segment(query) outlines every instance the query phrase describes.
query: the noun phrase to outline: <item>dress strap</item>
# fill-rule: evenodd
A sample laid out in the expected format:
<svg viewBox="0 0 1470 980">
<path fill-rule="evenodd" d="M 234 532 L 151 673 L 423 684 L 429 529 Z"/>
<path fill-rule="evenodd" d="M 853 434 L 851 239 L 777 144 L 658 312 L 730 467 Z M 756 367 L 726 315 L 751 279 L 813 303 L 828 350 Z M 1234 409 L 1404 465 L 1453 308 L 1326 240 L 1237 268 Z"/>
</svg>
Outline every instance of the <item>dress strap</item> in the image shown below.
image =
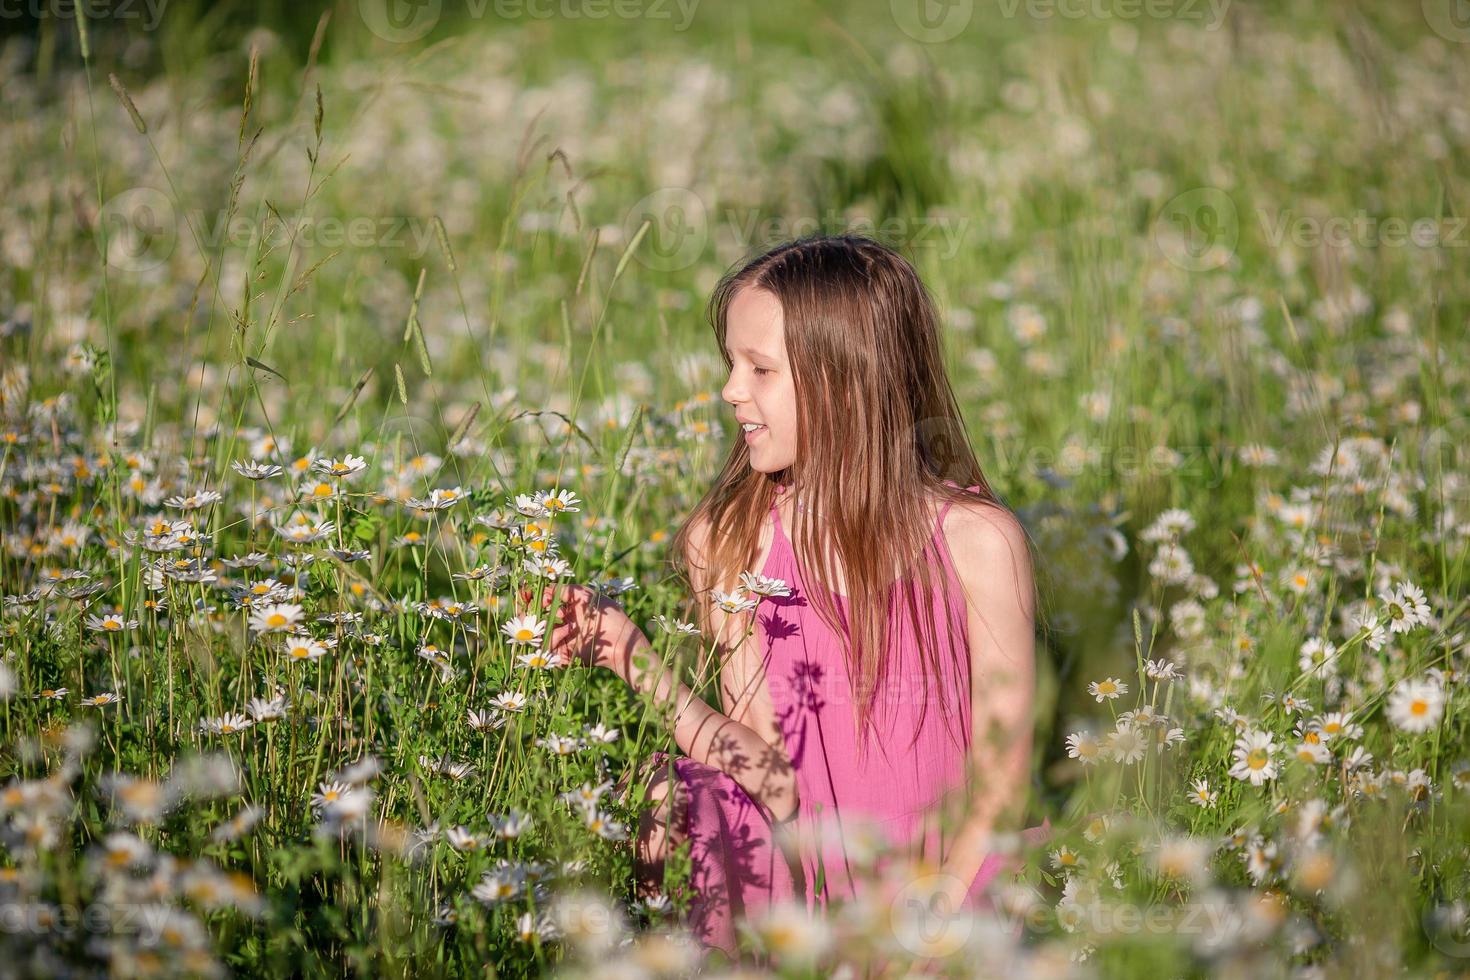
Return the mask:
<svg viewBox="0 0 1470 980">
<path fill-rule="evenodd" d="M 936 535 L 942 530 L 943 522 L 949 508 L 955 502 L 952 500 L 947 500 L 941 508 L 939 514 L 936 526 Z M 964 488 L 967 492 L 978 493 L 981 485 L 977 484 L 972 486 Z M 955 488 L 959 488 L 959 484 L 955 481 L 946 479 L 944 483 Z"/>
</svg>

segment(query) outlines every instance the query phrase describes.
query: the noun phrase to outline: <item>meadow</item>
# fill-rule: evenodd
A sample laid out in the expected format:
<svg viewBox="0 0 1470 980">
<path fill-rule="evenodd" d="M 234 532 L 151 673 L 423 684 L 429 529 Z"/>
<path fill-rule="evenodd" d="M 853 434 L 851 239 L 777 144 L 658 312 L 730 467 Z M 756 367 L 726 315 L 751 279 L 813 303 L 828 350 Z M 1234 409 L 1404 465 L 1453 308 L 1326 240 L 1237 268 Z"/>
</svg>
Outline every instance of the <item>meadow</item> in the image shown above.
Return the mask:
<svg viewBox="0 0 1470 980">
<path fill-rule="evenodd" d="M 629 773 L 654 750 L 675 750 L 665 718 L 611 675 L 546 656 L 546 616 L 530 598 L 549 582 L 582 582 L 616 598 L 690 684 L 713 699 L 715 671 L 668 543 L 739 437 L 704 304 L 721 273 L 756 249 L 811 232 L 865 232 L 905 252 L 936 296 L 968 432 L 916 432 L 916 438 L 970 438 L 990 481 L 1034 537 L 1042 601 L 1032 814 L 1055 828 L 1040 849 L 998 834 L 1024 868 L 994 888 L 994 913 L 958 913 L 927 901 L 935 868 L 907 867 L 828 920 L 784 908 L 746 923 L 747 975 L 824 976 L 866 963 L 949 976 L 1444 976 L 1470 973 L 1470 759 L 1466 709 L 1470 272 L 1470 35 L 1447 4 L 987 2 L 929 5 L 419 4 L 409 16 L 369 0 L 306 9 L 87 4 L 0 39 L 0 696 L 0 954 L 6 975 L 733 976 L 687 938 L 687 854 L 673 855 L 661 894 L 635 894 L 630 837 L 649 805 Z"/>
</svg>

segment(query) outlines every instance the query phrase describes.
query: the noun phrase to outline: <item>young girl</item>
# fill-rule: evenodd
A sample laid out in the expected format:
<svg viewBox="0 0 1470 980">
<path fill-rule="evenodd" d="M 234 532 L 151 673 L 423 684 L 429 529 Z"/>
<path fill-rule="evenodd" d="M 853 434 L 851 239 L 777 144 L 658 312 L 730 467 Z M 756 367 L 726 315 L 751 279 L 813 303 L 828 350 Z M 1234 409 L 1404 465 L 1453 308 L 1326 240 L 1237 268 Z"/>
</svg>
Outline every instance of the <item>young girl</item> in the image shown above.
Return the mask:
<svg viewBox="0 0 1470 980">
<path fill-rule="evenodd" d="M 736 921 L 780 901 L 804 901 L 812 912 L 864 891 L 857 865 L 875 855 L 928 861 L 936 908 L 975 907 L 1005 858 L 988 850 L 989 835 L 1016 820 L 1027 796 L 1034 661 L 1035 592 L 1025 531 L 988 486 L 966 436 L 944 367 L 936 308 L 915 271 L 899 254 L 869 239 L 843 235 L 784 243 L 724 277 L 712 297 L 709 314 L 730 376 L 721 392 L 742 432 L 715 483 L 673 539 L 695 594 L 700 625 L 715 647 L 719 685 L 718 711 L 661 668 L 646 638 L 614 604 L 578 587 L 565 588 L 552 644 L 587 662 L 612 668 L 636 689 L 674 703 L 674 739 L 686 755 L 668 759 L 650 785 L 661 808 L 639 828 L 639 877 L 657 885 L 663 855 L 686 838 L 691 843 L 694 932 L 705 945 L 737 955 Z"/>
</svg>

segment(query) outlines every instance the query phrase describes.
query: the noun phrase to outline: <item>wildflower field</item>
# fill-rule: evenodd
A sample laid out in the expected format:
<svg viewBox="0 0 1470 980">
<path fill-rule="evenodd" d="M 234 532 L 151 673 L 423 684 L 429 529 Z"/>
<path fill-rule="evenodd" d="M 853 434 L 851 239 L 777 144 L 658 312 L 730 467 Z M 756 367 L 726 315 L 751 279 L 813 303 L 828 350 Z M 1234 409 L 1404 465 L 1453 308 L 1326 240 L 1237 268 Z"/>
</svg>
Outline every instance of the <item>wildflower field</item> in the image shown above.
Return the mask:
<svg viewBox="0 0 1470 980">
<path fill-rule="evenodd" d="M 631 839 L 649 805 L 633 767 L 673 743 L 666 719 L 613 675 L 548 656 L 544 585 L 576 581 L 615 597 L 689 684 L 714 699 L 715 670 L 668 543 L 739 437 L 703 305 L 720 274 L 759 247 L 813 232 L 865 232 L 904 251 L 937 297 L 969 435 L 989 479 L 1034 537 L 1042 598 L 1032 815 L 1055 828 L 1044 847 L 1016 848 L 1024 870 L 993 888 L 994 913 L 960 913 L 925 900 L 936 869 L 910 866 L 825 920 L 784 908 L 745 924 L 749 975 L 824 976 L 874 963 L 950 976 L 1462 976 L 1470 972 L 1470 765 L 1465 686 L 1470 413 L 1470 33 L 1450 3 L 1056 3 L 729 5 L 647 2 L 393 6 L 368 0 L 310 8 L 82 4 L 0 35 L 0 718 L 0 975 L 673 976 L 732 969 L 688 940 L 687 854 L 671 856 L 662 893 L 635 891 Z"/>
</svg>

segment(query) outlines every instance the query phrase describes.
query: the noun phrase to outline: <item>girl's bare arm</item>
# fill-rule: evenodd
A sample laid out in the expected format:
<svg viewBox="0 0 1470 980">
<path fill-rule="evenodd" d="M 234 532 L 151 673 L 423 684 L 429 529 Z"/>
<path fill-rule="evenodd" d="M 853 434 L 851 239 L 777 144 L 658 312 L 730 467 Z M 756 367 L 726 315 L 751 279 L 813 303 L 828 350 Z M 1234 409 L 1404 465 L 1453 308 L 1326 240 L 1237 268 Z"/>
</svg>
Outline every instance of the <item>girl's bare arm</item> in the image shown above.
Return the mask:
<svg viewBox="0 0 1470 980">
<path fill-rule="evenodd" d="M 644 634 L 633 626 L 612 656 L 611 668 L 636 690 L 649 696 L 659 706 L 673 701 L 674 739 L 687 756 L 729 774 L 776 823 L 788 820 L 796 811 L 797 795 L 794 771 L 782 745 L 772 745 L 751 726 L 713 708 L 663 665 Z"/>
</svg>

